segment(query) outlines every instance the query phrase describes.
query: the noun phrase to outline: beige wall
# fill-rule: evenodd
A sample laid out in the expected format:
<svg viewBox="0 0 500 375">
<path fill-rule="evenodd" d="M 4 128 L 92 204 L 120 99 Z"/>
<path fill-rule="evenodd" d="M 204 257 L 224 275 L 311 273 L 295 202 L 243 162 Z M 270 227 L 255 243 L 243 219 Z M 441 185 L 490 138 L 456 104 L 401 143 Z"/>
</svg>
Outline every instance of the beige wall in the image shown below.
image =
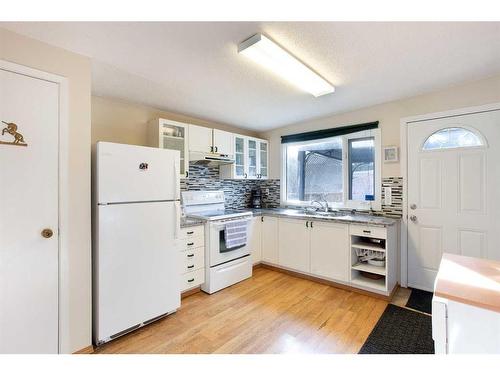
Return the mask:
<svg viewBox="0 0 500 375">
<path fill-rule="evenodd" d="M 89 59 L 84 57 L 40 42 L 0 28 L 0 59 L 27 66 L 39 70 L 66 77 L 68 81 L 69 101 L 69 176 L 68 180 L 69 190 L 68 225 L 66 229 L 66 237 L 70 245 L 69 249 L 62 249 L 60 256 L 61 277 L 60 300 L 61 347 L 63 352 L 73 352 L 91 344 L 91 226 L 90 183 L 90 111 L 91 69 Z"/>
<path fill-rule="evenodd" d="M 478 81 L 460 85 L 436 92 L 401 100 L 378 105 L 346 113 L 291 125 L 260 134 L 261 138 L 270 139 L 270 178 L 280 178 L 281 165 L 280 144 L 280 136 L 283 135 L 347 125 L 374 121 L 379 120 L 382 134 L 382 146 L 396 145 L 400 147 L 400 119 L 405 117 L 466 107 L 500 102 L 500 75 Z M 401 176 L 400 163 L 382 164 L 382 177 Z"/>
<path fill-rule="evenodd" d="M 147 145 L 147 122 L 156 118 L 164 118 L 233 132 L 256 137 L 257 133 L 225 125 L 164 111 L 150 107 L 112 98 L 92 96 L 92 145 L 97 141 L 107 141 L 121 143 L 140 145 Z"/>
</svg>

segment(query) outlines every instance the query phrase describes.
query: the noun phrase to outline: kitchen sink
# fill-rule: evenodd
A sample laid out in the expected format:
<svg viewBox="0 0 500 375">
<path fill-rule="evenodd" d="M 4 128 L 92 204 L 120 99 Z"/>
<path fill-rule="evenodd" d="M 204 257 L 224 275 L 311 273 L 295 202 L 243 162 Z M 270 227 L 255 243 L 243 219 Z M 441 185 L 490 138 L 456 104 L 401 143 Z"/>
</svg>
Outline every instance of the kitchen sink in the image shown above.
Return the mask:
<svg viewBox="0 0 500 375">
<path fill-rule="evenodd" d="M 310 211 L 304 210 L 304 213 L 309 216 L 322 217 L 333 217 L 344 216 L 345 214 L 341 212 L 335 211 L 326 212 L 320 211 Z"/>
</svg>

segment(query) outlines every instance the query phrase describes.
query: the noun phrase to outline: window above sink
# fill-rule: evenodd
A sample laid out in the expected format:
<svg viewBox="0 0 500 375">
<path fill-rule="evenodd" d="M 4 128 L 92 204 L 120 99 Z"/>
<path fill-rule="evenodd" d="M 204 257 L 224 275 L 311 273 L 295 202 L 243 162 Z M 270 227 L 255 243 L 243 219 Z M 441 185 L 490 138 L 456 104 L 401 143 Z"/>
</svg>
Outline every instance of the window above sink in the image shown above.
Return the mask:
<svg viewBox="0 0 500 375">
<path fill-rule="evenodd" d="M 300 135 L 288 136 L 293 139 L 282 141 L 282 171 L 281 186 L 282 194 L 281 205 L 308 206 L 314 200 L 327 201 L 329 206 L 335 208 L 349 208 L 365 210 L 381 210 L 381 164 L 380 157 L 381 153 L 380 130 L 376 125 L 369 129 L 360 130 L 355 126 L 350 128 L 350 132 L 342 132 L 342 128 L 331 129 L 325 132 L 326 137 L 319 137 L 315 134 L 315 139 L 301 140 Z M 335 135 L 335 131 L 340 131 L 341 135 Z M 309 134 L 319 132 L 304 133 L 305 137 Z"/>
</svg>

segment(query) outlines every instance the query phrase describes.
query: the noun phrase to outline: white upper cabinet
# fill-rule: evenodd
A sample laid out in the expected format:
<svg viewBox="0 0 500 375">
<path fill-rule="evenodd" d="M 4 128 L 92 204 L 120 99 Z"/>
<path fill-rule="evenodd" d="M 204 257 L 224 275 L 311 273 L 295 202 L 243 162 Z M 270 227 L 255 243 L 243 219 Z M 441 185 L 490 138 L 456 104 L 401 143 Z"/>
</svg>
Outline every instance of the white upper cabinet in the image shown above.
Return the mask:
<svg viewBox="0 0 500 375">
<path fill-rule="evenodd" d="M 234 134 L 234 138 L 233 142 L 234 146 L 234 151 L 235 163 L 230 165 L 221 166 L 220 171 L 221 177 L 225 178 L 244 179 L 268 179 L 268 141 L 256 138 Z"/>
<path fill-rule="evenodd" d="M 165 149 L 176 150 L 180 151 L 180 177 L 182 178 L 187 177 L 189 166 L 188 143 L 188 124 L 165 119 L 155 119 L 157 120 L 150 121 L 148 125 L 148 142 L 151 147 L 157 147 Z"/>
<path fill-rule="evenodd" d="M 205 127 L 194 125 L 189 125 L 189 151 L 193 152 L 202 152 L 207 153 L 214 152 L 213 147 L 213 129 Z"/>
<path fill-rule="evenodd" d="M 259 178 L 263 179 L 267 179 L 268 177 L 268 142 L 264 140 L 261 140 L 257 143 L 259 143 L 259 168 L 258 175 L 259 173 Z"/>
<path fill-rule="evenodd" d="M 226 171 L 229 178 L 245 178 L 247 171 L 247 154 L 248 152 L 246 144 L 246 138 L 242 136 L 236 135 L 234 136 L 235 150 L 235 161 L 234 165 L 225 166 L 220 170 L 223 175 Z M 234 172 L 233 176 L 230 175 Z"/>
<path fill-rule="evenodd" d="M 213 142 L 214 150 L 213 152 L 225 155 L 234 156 L 234 134 L 232 133 L 216 129 L 213 129 Z"/>
<path fill-rule="evenodd" d="M 234 156 L 234 134 L 230 132 L 193 125 L 189 125 L 189 151 L 194 152 L 215 153 L 225 155 L 232 157 Z"/>
</svg>

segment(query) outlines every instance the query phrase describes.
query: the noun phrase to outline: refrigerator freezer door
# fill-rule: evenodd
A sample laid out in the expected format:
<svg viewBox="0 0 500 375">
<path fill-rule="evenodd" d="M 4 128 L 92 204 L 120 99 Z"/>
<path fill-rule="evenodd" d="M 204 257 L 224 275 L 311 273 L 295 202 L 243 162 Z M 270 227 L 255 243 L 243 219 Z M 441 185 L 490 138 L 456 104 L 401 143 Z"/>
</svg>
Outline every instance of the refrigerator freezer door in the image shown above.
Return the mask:
<svg viewBox="0 0 500 375">
<path fill-rule="evenodd" d="M 97 203 L 134 202 L 168 200 L 180 199 L 179 186 L 179 172 L 180 160 L 179 151 L 137 146 L 103 142 L 97 142 Z"/>
<path fill-rule="evenodd" d="M 98 206 L 98 244 L 94 256 L 94 338 L 97 343 L 108 341 L 111 336 L 166 313 L 174 311 L 180 307 L 179 254 L 175 247 L 174 233 L 179 219 L 176 215 L 176 202 L 149 202 Z"/>
</svg>

